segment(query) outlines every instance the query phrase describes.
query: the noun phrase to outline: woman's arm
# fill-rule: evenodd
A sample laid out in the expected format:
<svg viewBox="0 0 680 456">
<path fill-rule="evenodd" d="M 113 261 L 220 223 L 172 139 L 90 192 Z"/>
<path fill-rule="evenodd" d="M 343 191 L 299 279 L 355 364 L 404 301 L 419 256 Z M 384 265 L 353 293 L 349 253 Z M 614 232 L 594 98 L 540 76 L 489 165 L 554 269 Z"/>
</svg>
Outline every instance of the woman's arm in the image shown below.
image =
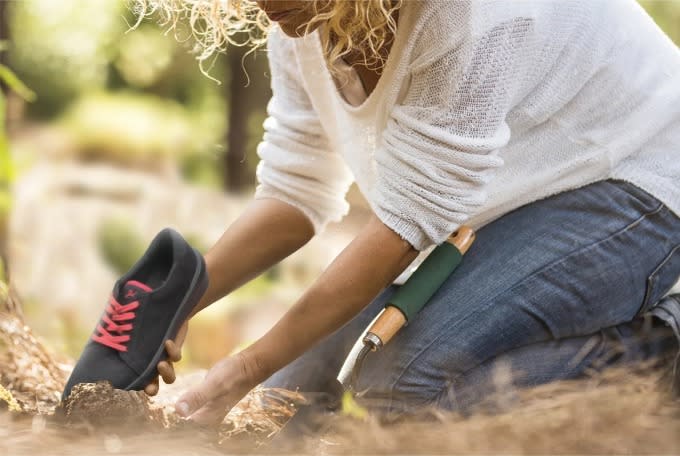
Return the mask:
<svg viewBox="0 0 680 456">
<path fill-rule="evenodd" d="M 300 210 L 277 199 L 263 198 L 254 200 L 231 226 L 225 232 L 219 240 L 205 256 L 209 285 L 203 296 L 188 318 L 190 318 L 198 312 L 242 285 L 300 248 L 314 236 L 314 230 L 308 217 Z M 169 359 L 160 361 L 157 366 L 158 373 L 166 383 L 173 383 L 176 377 L 173 364 L 181 359 L 181 347 L 186 336 L 188 326 L 186 321 L 174 339 L 164 342 Z M 159 377 L 155 376 L 145 388 L 146 393 L 152 396 L 159 392 Z"/>
<path fill-rule="evenodd" d="M 356 238 L 352 241 L 309 289 L 269 332 L 246 349 L 235 356 L 224 358 L 209 371 L 203 383 L 183 395 L 179 400 L 176 407 L 179 414 L 202 423 L 219 423 L 224 416 L 248 391 L 346 323 L 370 302 L 381 290 L 392 282 L 417 256 L 418 251 L 382 223 L 377 217 L 373 216 Z"/>
<path fill-rule="evenodd" d="M 302 84 L 291 39 L 285 39 L 280 30 L 274 29 L 268 38 L 268 57 L 270 65 L 273 96 L 267 107 L 268 117 L 264 124 L 265 133 L 257 151 L 260 161 L 257 168 L 258 185 L 253 203 L 227 231 L 206 256 L 206 260 L 210 282 L 207 292 L 194 310 L 194 314 L 254 277 L 301 247 L 317 232 L 321 231 L 327 223 L 340 220 L 350 208 L 344 197 L 352 181 L 352 175 L 341 156 L 331 149 L 316 112 Z M 175 375 L 172 363 L 179 360 L 181 346 L 188 327 L 184 324 L 173 341 L 166 341 L 167 361 L 161 361 L 157 366 L 159 373 L 168 384 L 174 381 Z M 158 377 L 144 389 L 151 395 L 158 393 Z"/>
<path fill-rule="evenodd" d="M 219 240 L 205 256 L 207 270 L 210 281 L 208 289 L 192 313 L 193 315 L 260 274 L 267 269 L 296 251 L 310 240 L 315 235 L 311 222 L 300 210 L 273 198 L 255 199 L 243 213 L 225 232 Z"/>
<path fill-rule="evenodd" d="M 323 338 L 341 327 L 362 310 L 414 260 L 419 252 L 382 223 L 377 217 L 373 216 L 359 234 L 341 253 L 299 300 L 270 331 L 243 352 L 244 359 L 252 369 L 252 380 L 256 385 L 296 358 Z"/>
</svg>

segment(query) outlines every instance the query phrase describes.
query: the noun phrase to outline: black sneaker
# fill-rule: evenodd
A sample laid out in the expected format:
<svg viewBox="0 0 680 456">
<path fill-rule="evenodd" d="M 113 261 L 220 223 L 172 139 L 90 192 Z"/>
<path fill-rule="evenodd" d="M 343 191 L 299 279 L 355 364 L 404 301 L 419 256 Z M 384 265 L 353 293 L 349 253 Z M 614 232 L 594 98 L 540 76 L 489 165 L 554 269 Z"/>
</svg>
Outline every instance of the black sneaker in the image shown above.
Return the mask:
<svg viewBox="0 0 680 456">
<path fill-rule="evenodd" d="M 114 388 L 126 390 L 142 390 L 156 374 L 156 365 L 168 356 L 164 348 L 164 342 L 175 337 L 180 327 L 207 289 L 208 279 L 203 256 L 193 248 L 174 230 L 166 228 L 156 236 L 143 256 L 130 270 L 115 283 L 109 302 L 101 319 L 73 371 L 62 395 L 62 401 L 68 397 L 73 386 L 79 383 L 90 383 L 102 380 L 109 380 Z"/>
</svg>

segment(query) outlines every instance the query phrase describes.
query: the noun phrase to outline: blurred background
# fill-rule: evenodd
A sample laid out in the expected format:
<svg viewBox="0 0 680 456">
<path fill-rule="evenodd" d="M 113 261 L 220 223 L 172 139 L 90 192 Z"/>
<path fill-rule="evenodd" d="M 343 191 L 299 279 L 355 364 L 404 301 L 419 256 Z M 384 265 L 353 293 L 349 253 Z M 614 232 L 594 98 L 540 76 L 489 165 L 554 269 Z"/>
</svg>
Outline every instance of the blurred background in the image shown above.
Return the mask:
<svg viewBox="0 0 680 456">
<path fill-rule="evenodd" d="M 234 47 L 213 62 L 209 72 L 220 84 L 202 74 L 191 51 L 192 43 L 181 29 L 171 33 L 152 19 L 131 30 L 136 19 L 128 10 L 124 0 L 0 0 L 0 65 L 0 79 L 5 75 L 4 97 L 0 97 L 0 254 L 7 260 L 2 275 L 11 282 L 21 301 L 26 321 L 54 350 L 76 358 L 102 311 L 114 281 L 134 263 L 157 232 L 167 225 L 176 228 L 203 252 L 212 245 L 246 205 L 254 190 L 255 148 L 261 137 L 266 103 L 270 95 L 266 51 L 245 55 L 246 49 Z M 350 193 L 351 215 L 290 258 L 192 320 L 185 350 L 184 368 L 209 364 L 263 334 L 350 239 L 367 215 L 367 209 L 355 190 Z M 641 2 L 675 42 L 680 44 L 680 0 Z"/>
</svg>

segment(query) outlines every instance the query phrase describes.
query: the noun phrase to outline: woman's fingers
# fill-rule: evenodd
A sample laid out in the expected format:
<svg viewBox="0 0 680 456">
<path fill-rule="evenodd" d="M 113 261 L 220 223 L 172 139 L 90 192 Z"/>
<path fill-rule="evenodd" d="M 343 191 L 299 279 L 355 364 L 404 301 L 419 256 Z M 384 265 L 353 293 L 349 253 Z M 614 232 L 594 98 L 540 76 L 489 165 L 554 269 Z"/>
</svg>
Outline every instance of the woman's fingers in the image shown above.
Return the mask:
<svg viewBox="0 0 680 456">
<path fill-rule="evenodd" d="M 145 386 L 144 390 L 148 396 L 155 396 L 159 391 L 159 376 L 163 378 L 163 380 L 167 385 L 175 382 L 176 378 L 173 363 L 181 360 L 181 347 L 188 330 L 188 323 L 184 323 L 180 328 L 174 341 L 172 340 L 166 340 L 164 344 L 165 349 L 168 356 L 167 360 L 161 361 L 157 364 L 157 370 L 158 374 L 150 383 Z"/>
<path fill-rule="evenodd" d="M 222 422 L 232 405 L 226 397 L 222 397 L 210 401 L 197 411 L 191 415 L 190 419 L 193 421 L 202 425 L 213 426 L 218 425 Z"/>
<path fill-rule="evenodd" d="M 175 405 L 176 412 L 180 416 L 204 424 L 218 424 L 235 404 L 244 397 L 246 393 L 256 385 L 247 373 L 244 364 L 244 356 L 240 354 L 222 359 L 211 368 L 202 382 L 186 392 L 180 397 Z"/>
<path fill-rule="evenodd" d="M 158 372 L 163 379 L 164 383 L 169 384 L 173 383 L 175 381 L 176 377 L 173 365 L 167 361 L 162 361 L 158 363 L 157 368 Z"/>
<path fill-rule="evenodd" d="M 223 394 L 220 375 L 214 375 L 210 376 L 209 373 L 201 384 L 198 385 L 186 392 L 181 396 L 176 405 L 176 412 L 181 416 L 186 418 L 194 413 L 213 400 L 218 398 Z"/>
<path fill-rule="evenodd" d="M 168 355 L 169 360 L 172 362 L 179 362 L 181 359 L 181 346 L 171 340 L 166 340 L 165 345 L 165 349 Z"/>
<path fill-rule="evenodd" d="M 150 396 L 154 396 L 158 393 L 159 389 L 159 378 L 157 375 L 144 389 L 145 393 Z"/>
</svg>

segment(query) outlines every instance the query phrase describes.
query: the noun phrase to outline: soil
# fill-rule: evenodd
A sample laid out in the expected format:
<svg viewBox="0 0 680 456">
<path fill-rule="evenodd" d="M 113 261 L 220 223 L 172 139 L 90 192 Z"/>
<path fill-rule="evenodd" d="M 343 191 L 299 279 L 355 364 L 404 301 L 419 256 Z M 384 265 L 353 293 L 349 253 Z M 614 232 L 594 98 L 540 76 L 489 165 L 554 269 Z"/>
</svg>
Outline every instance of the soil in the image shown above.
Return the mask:
<svg viewBox="0 0 680 456">
<path fill-rule="evenodd" d="M 63 405 L 57 408 L 57 413 L 63 414 L 67 423 L 88 422 L 96 426 L 118 425 L 120 422 L 130 426 L 148 425 L 162 428 L 168 425 L 162 410 L 153 406 L 150 399 L 145 393 L 138 391 L 125 391 L 113 389 L 110 383 L 105 382 L 81 384 L 75 386 Z"/>
</svg>

